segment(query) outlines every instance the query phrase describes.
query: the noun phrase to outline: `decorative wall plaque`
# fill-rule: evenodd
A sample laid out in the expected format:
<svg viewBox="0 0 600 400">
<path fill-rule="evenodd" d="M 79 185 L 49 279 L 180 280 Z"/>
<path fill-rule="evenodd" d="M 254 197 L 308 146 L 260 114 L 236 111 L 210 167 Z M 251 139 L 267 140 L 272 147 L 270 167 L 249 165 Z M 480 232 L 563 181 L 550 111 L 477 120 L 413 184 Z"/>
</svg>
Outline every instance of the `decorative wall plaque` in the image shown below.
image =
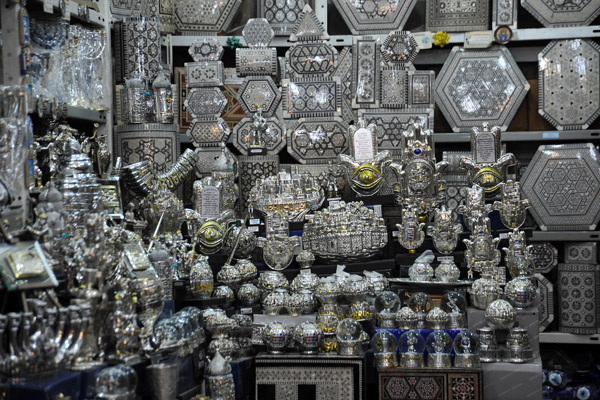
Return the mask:
<svg viewBox="0 0 600 400">
<path fill-rule="evenodd" d="M 192 33 L 201 32 L 205 34 L 215 34 L 223 30 L 227 29 L 242 3 L 242 0 L 174 0 L 174 12 L 176 25 L 178 30 L 184 33 Z"/>
<path fill-rule="evenodd" d="M 461 32 L 470 31 L 487 30 L 489 27 L 489 4 L 488 0 L 482 0 L 462 1 L 458 2 L 450 0 L 426 0 L 426 15 L 425 30 L 430 31 Z"/>
<path fill-rule="evenodd" d="M 493 0 L 492 13 L 492 30 L 495 31 L 497 27 L 502 26 L 506 26 L 513 30 L 517 29 L 517 18 L 518 0 Z"/>
<path fill-rule="evenodd" d="M 205 116 L 206 114 L 219 115 L 225 110 L 227 100 L 219 88 L 213 87 L 208 88 L 196 88 L 190 89 L 184 102 L 187 110 L 192 116 Z"/>
<path fill-rule="evenodd" d="M 597 2 L 593 0 L 580 1 L 576 0 L 570 1 L 562 1 L 558 0 L 554 1 L 540 0 L 521 0 L 521 5 L 546 27 L 586 26 L 590 24 L 600 13 L 600 8 Z"/>
<path fill-rule="evenodd" d="M 250 18 L 247 22 L 242 31 L 242 35 L 248 46 L 252 48 L 263 48 L 269 45 L 274 36 L 273 30 L 267 20 L 263 18 Z"/>
<path fill-rule="evenodd" d="M 412 34 L 406 31 L 395 31 L 389 33 L 381 47 L 381 51 L 383 59 L 388 65 L 396 65 L 401 66 L 412 63 L 416 57 L 419 51 L 419 48 Z"/>
<path fill-rule="evenodd" d="M 181 153 L 179 143 L 179 135 L 177 125 L 173 124 L 138 124 L 120 125 L 115 127 L 115 135 L 114 149 L 115 157 L 121 157 L 124 166 L 145 160 L 149 158 L 154 172 L 157 173 L 162 173 L 166 171 L 174 164 Z"/>
<path fill-rule="evenodd" d="M 378 38 L 374 36 L 355 36 L 353 39 L 353 46 L 352 50 L 353 60 L 353 70 L 352 87 L 353 99 L 352 104 L 353 108 L 375 108 L 379 106 L 379 58 L 380 50 L 378 44 Z"/>
<path fill-rule="evenodd" d="M 408 71 L 401 67 L 383 67 L 381 71 L 380 105 L 384 108 L 402 108 L 407 106 L 407 101 Z"/>
<path fill-rule="evenodd" d="M 268 128 L 266 133 L 263 139 L 264 147 L 267 150 L 268 154 L 276 154 L 285 146 L 286 140 L 286 131 L 285 124 L 276 118 L 268 118 L 266 121 Z M 253 118 L 244 118 L 233 128 L 233 144 L 242 154 L 247 155 L 251 154 L 249 145 L 253 132 L 254 128 Z"/>
<path fill-rule="evenodd" d="M 539 308 L 539 331 L 542 331 L 546 329 L 554 319 L 554 288 L 552 282 L 539 273 L 534 275 L 538 290 L 540 303 Z"/>
<path fill-rule="evenodd" d="M 327 117 L 325 118 L 301 118 L 293 129 L 288 126 L 288 138 L 287 143 L 288 153 L 294 158 L 302 164 L 309 163 L 324 163 L 330 160 L 336 160 L 338 154 L 347 152 L 348 148 L 348 142 L 346 138 L 346 134 L 348 126 L 341 118 L 337 117 L 332 118 Z"/>
<path fill-rule="evenodd" d="M 206 117 L 192 120 L 192 122 L 186 133 L 191 140 L 195 147 L 218 146 L 222 142 L 226 142 L 228 139 L 231 132 L 229 127 L 221 117 Z"/>
<path fill-rule="evenodd" d="M 160 30 L 159 23 L 156 19 L 146 18 L 127 18 L 123 21 L 119 21 L 114 24 L 115 50 L 115 73 L 117 83 L 123 83 L 126 79 L 130 78 L 133 71 L 139 71 L 140 77 L 152 82 L 156 77 L 158 73 L 160 65 Z"/>
<path fill-rule="evenodd" d="M 348 0 L 333 0 L 333 2 L 347 24 L 353 35 L 370 34 L 385 34 L 391 31 L 401 30 L 408 19 L 416 3 L 416 0 L 366 0 L 362 1 Z"/>
<path fill-rule="evenodd" d="M 263 116 L 269 117 L 274 114 L 281 99 L 281 93 L 270 76 L 258 76 L 256 77 L 250 77 L 245 79 L 237 94 L 237 99 L 244 112 L 248 115 L 254 114 L 257 110 L 257 106 L 261 106 Z"/>
<path fill-rule="evenodd" d="M 597 246 L 597 242 L 564 242 L 564 262 L 567 263 L 590 264 L 597 264 L 598 253 Z"/>
<path fill-rule="evenodd" d="M 299 78 L 292 80 L 286 79 L 282 81 L 283 113 L 283 118 L 314 117 L 337 116 L 341 114 L 341 84 L 338 78 L 331 79 L 321 78 Z"/>
<path fill-rule="evenodd" d="M 407 99 L 409 107 L 426 108 L 434 108 L 434 104 L 435 100 L 434 96 L 435 76 L 434 71 L 422 70 L 412 70 L 408 72 L 408 82 Z"/>
<path fill-rule="evenodd" d="M 577 144 L 551 145 L 540 146 L 531 161 L 522 179 L 521 184 L 523 195 L 529 199 L 532 205 L 530 212 L 542 230 L 595 230 L 600 218 L 600 170 L 599 165 L 600 155 L 592 143 L 579 143 Z"/>
<path fill-rule="evenodd" d="M 241 77 L 256 75 L 266 75 L 275 76 L 277 73 L 277 64 L 278 66 L 277 51 L 275 48 L 236 48 L 236 74 Z"/>
<path fill-rule="evenodd" d="M 202 87 L 208 87 L 223 86 L 223 81 L 224 67 L 222 61 L 199 61 L 201 62 L 185 63 L 185 72 L 187 79 L 187 88 Z"/>
<path fill-rule="evenodd" d="M 518 108 L 524 99 L 530 86 L 518 67 L 509 51 L 504 46 L 495 46 L 487 50 L 467 50 L 455 45 L 437 77 L 435 91 L 437 104 L 455 132 L 468 132 L 474 126 L 480 126 L 485 122 L 493 126 L 498 126 L 503 130 L 507 129 Z"/>
<path fill-rule="evenodd" d="M 558 250 L 550 243 L 534 243 L 529 246 L 529 253 L 534 265 L 534 270 L 538 273 L 547 273 L 551 272 L 554 267 L 558 264 Z"/>
<path fill-rule="evenodd" d="M 301 77 L 309 75 L 316 75 L 320 77 L 327 76 L 333 71 L 338 52 L 329 42 L 301 42 L 290 47 L 286 53 L 287 69 L 292 77 Z"/>
<path fill-rule="evenodd" d="M 591 334 L 596 333 L 597 329 L 598 321 L 600 321 L 600 308 L 597 307 L 598 299 L 600 292 L 600 265 L 586 264 L 558 264 L 558 300 L 559 322 L 559 332 L 578 334 Z"/>
<path fill-rule="evenodd" d="M 586 129 L 600 114 L 600 45 L 590 40 L 577 39 L 569 40 L 552 41 L 538 56 L 539 102 L 539 113 L 559 130 Z"/>
<path fill-rule="evenodd" d="M 290 1 L 258 0 L 257 5 L 257 13 L 259 17 L 267 19 L 275 33 L 276 36 L 288 36 L 292 31 L 304 6 L 311 3 L 311 1 L 302 0 Z"/>
</svg>

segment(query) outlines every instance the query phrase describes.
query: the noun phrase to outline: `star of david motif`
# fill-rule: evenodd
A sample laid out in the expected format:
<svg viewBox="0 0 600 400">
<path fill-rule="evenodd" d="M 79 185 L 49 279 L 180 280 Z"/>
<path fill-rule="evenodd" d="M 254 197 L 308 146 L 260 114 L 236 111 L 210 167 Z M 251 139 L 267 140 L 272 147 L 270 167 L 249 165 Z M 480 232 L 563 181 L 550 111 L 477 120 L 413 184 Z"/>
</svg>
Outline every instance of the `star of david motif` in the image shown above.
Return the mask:
<svg viewBox="0 0 600 400">
<path fill-rule="evenodd" d="M 268 117 L 272 116 L 277 108 L 281 99 L 281 93 L 270 76 L 259 76 L 257 77 L 249 77 L 245 79 L 236 96 L 239 103 L 245 113 L 249 116 L 257 112 L 257 106 L 261 107 L 263 116 Z"/>
<path fill-rule="evenodd" d="M 291 47 L 286 53 L 286 59 L 288 63 L 288 69 L 293 76 L 317 75 L 322 76 L 326 76 L 333 71 L 337 54 L 337 50 L 330 43 L 299 43 Z"/>
<path fill-rule="evenodd" d="M 244 39 L 249 47 L 267 47 L 273 38 L 274 36 L 274 32 L 269 23 L 267 19 L 263 18 L 253 18 L 248 20 L 242 32 Z"/>
</svg>

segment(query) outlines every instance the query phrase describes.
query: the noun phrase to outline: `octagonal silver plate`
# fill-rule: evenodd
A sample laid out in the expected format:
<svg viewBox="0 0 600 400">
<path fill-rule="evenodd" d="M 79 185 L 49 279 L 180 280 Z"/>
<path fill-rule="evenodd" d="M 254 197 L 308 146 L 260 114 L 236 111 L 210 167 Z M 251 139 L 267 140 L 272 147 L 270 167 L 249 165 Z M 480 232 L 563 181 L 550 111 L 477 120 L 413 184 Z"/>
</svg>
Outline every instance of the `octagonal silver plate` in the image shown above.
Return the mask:
<svg viewBox="0 0 600 400">
<path fill-rule="evenodd" d="M 521 186 L 524 197 L 528 198 L 531 203 L 530 212 L 542 230 L 595 230 L 600 218 L 600 166 L 598 162 L 600 155 L 592 143 L 578 143 L 576 144 L 550 145 L 540 146 L 529 164 L 521 180 Z"/>
<path fill-rule="evenodd" d="M 554 0 L 521 0 L 521 5 L 528 11 L 541 23 L 546 27 L 586 26 L 590 24 L 600 13 L 600 7 L 597 0 L 564 1 Z"/>
<path fill-rule="evenodd" d="M 419 48 L 412 34 L 407 31 L 395 31 L 389 33 L 381 46 L 381 51 L 383 59 L 389 65 L 402 65 L 413 62 L 419 52 Z"/>
<path fill-rule="evenodd" d="M 247 115 L 250 116 L 257 112 L 257 106 L 261 106 L 263 117 L 271 117 L 276 111 L 281 99 L 281 94 L 273 80 L 270 76 L 257 76 L 255 77 L 249 77 L 245 78 L 243 83 L 237 93 L 236 98 L 239 104 Z"/>
<path fill-rule="evenodd" d="M 416 0 L 363 0 L 359 1 L 353 0 L 332 0 L 345 21 L 348 27 L 354 35 L 369 34 L 386 34 L 391 31 L 400 30 L 403 28 L 411 13 L 416 3 Z"/>
<path fill-rule="evenodd" d="M 268 131 L 264 139 L 265 147 L 267 151 L 267 154 L 276 154 L 286 145 L 286 128 L 285 123 L 275 118 L 267 118 Z M 233 144 L 243 155 L 247 155 L 250 153 L 249 146 L 249 138 L 251 137 L 254 127 L 253 122 L 253 118 L 244 118 L 233 128 Z"/>
<path fill-rule="evenodd" d="M 596 43 L 589 40 L 577 39 L 553 41 L 538 55 L 539 113 L 559 130 L 586 129 L 600 114 L 600 46 Z"/>
<path fill-rule="evenodd" d="M 507 128 L 525 97 L 530 86 L 517 65 L 509 51 L 503 46 L 494 46 L 488 50 L 468 50 L 455 46 L 451 51 L 437 78 L 435 91 L 437 104 L 452 128 L 454 132 L 469 132 L 473 126 L 481 126 L 485 121 L 492 126 L 499 126 L 504 132 Z"/>
<path fill-rule="evenodd" d="M 195 147 L 218 146 L 221 142 L 225 142 L 228 140 L 231 130 L 225 121 L 219 117 L 210 117 L 204 118 L 193 119 L 186 133 Z"/>
<path fill-rule="evenodd" d="M 337 155 L 346 152 L 349 144 L 346 136 L 347 132 L 348 126 L 341 118 L 337 117 L 332 118 L 303 118 L 299 119 L 297 124 L 293 127 L 288 126 L 287 150 L 290 155 L 302 164 L 311 163 L 325 163 L 330 160 L 337 160 Z"/>
<path fill-rule="evenodd" d="M 174 11 L 176 28 L 184 33 L 190 33 L 201 32 L 211 34 L 215 34 L 228 28 L 232 20 L 242 3 L 242 0 L 174 0 Z"/>
<path fill-rule="evenodd" d="M 467 1 L 445 0 L 426 0 L 426 13 L 425 30 L 429 31 L 462 32 L 482 30 L 487 30 L 489 26 L 489 0 L 475 0 Z"/>
</svg>

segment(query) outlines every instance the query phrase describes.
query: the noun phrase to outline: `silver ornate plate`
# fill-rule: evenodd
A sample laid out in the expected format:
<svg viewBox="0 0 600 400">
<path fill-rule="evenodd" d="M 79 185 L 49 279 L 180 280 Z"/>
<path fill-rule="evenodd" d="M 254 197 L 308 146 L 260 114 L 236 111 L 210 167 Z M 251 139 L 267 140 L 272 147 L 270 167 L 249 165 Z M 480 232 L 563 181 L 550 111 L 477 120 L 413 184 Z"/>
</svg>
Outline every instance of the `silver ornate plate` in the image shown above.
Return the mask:
<svg viewBox="0 0 600 400">
<path fill-rule="evenodd" d="M 339 116 L 341 113 L 341 85 L 338 78 L 331 79 L 323 78 L 298 78 L 294 80 L 286 79 L 282 81 L 283 111 L 283 118 L 314 117 Z"/>
<path fill-rule="evenodd" d="M 554 320 L 554 288 L 552 282 L 540 274 L 535 274 L 539 297 L 539 331 L 544 331 Z"/>
<path fill-rule="evenodd" d="M 277 50 L 274 48 L 236 48 L 236 74 L 241 77 L 266 75 L 275 76 L 277 73 L 278 58 L 277 60 Z"/>
<path fill-rule="evenodd" d="M 550 243 L 535 243 L 530 246 L 529 254 L 533 261 L 534 269 L 536 273 L 547 273 L 551 272 L 554 267 L 558 264 L 558 251 L 555 246 Z"/>
<path fill-rule="evenodd" d="M 337 64 L 331 76 L 334 78 L 339 78 L 341 83 L 342 99 L 341 110 L 343 119 L 348 124 L 355 120 L 357 120 L 356 111 L 352 109 L 352 101 L 353 97 L 352 90 L 352 56 L 350 47 L 345 47 L 339 54 Z"/>
<path fill-rule="evenodd" d="M 290 155 L 302 164 L 309 163 L 324 163 L 330 160 L 337 160 L 337 155 L 346 152 L 349 144 L 346 137 L 348 126 L 342 119 L 338 117 L 332 118 L 301 118 L 293 129 L 288 126 L 287 150 Z"/>
<path fill-rule="evenodd" d="M 221 154 L 221 146 L 217 147 L 199 147 L 194 150 L 198 155 L 198 160 L 195 165 L 195 169 L 197 176 L 201 177 L 210 175 L 215 167 L 216 162 L 219 158 Z M 234 167 L 234 171 L 237 171 L 237 157 L 225 146 L 225 151 L 227 155 L 235 160 Z"/>
<path fill-rule="evenodd" d="M 408 71 L 401 67 L 382 67 L 381 72 L 380 104 L 382 108 L 403 108 L 407 106 L 407 101 Z"/>
<path fill-rule="evenodd" d="M 264 139 L 265 148 L 268 154 L 276 154 L 286 145 L 286 128 L 284 123 L 276 118 L 267 118 L 268 129 Z M 244 118 L 233 128 L 233 145 L 244 155 L 249 155 L 249 139 L 251 136 L 254 129 L 253 118 Z"/>
<path fill-rule="evenodd" d="M 288 36 L 292 31 L 304 6 L 311 2 L 303 0 L 284 1 L 278 0 L 258 0 L 257 5 L 257 14 L 259 18 L 267 18 L 276 36 Z"/>
<path fill-rule="evenodd" d="M 591 264 L 558 264 L 558 274 L 557 284 L 558 302 L 559 332 L 578 334 L 592 334 L 597 332 L 598 321 L 600 321 L 600 308 L 597 307 L 598 299 L 600 295 L 600 266 Z"/>
<path fill-rule="evenodd" d="M 188 52 L 192 57 L 195 62 L 206 61 L 217 61 L 221 59 L 224 52 L 223 47 L 219 44 L 217 40 L 213 38 L 209 39 L 195 39 L 192 43 L 192 45 L 188 48 Z"/>
<path fill-rule="evenodd" d="M 402 65 L 413 62 L 419 52 L 419 48 L 412 34 L 407 31 L 395 31 L 389 33 L 381 47 L 382 59 L 389 65 Z"/>
<path fill-rule="evenodd" d="M 513 30 L 517 29 L 517 20 L 518 4 L 518 0 L 493 0 L 492 11 L 492 30 L 496 30 L 497 27 L 502 26 L 507 26 Z"/>
<path fill-rule="evenodd" d="M 433 109 L 419 109 L 413 108 L 409 109 L 387 110 L 358 110 L 358 118 L 364 118 L 367 124 L 373 123 L 378 127 L 377 138 L 378 151 L 389 150 L 395 157 L 400 156 L 403 131 L 408 130 L 409 126 L 416 122 L 421 123 L 424 129 L 433 129 Z"/>
<path fill-rule="evenodd" d="M 257 180 L 263 177 L 267 177 L 278 174 L 279 170 L 279 157 L 276 155 L 269 155 L 265 156 L 238 156 L 239 176 L 240 202 L 240 206 L 243 210 L 247 210 L 247 204 L 248 196 L 252 187 L 256 184 Z"/>
<path fill-rule="evenodd" d="M 445 0 L 426 0 L 426 13 L 425 30 L 429 31 L 462 32 L 468 31 L 487 30 L 489 26 L 489 0 L 475 0 L 467 1 Z"/>
<path fill-rule="evenodd" d="M 408 19 L 416 3 L 416 0 L 364 0 L 360 1 L 352 0 L 332 0 L 351 31 L 354 35 L 369 34 L 383 34 L 397 30 L 401 30 Z"/>
<path fill-rule="evenodd" d="M 115 126 L 115 141 L 114 146 L 115 152 L 115 156 L 121 157 L 124 166 L 146 160 L 149 155 L 152 160 L 153 172 L 158 173 L 166 172 L 176 161 L 181 153 L 179 144 L 179 132 L 176 124 L 161 124 L 153 123 L 151 124 L 132 124 Z"/>
<path fill-rule="evenodd" d="M 203 118 L 193 119 L 186 133 L 191 140 L 195 147 L 219 146 L 221 142 L 226 142 L 228 139 L 231 132 L 229 127 L 222 118 L 208 117 L 210 118 Z"/>
<path fill-rule="evenodd" d="M 590 24 L 600 13 L 600 7 L 597 1 L 593 0 L 572 0 L 568 1 L 558 0 L 521 0 L 521 5 L 546 27 L 586 26 Z"/>
<path fill-rule="evenodd" d="M 455 132 L 469 132 L 473 126 L 481 126 L 485 121 L 492 126 L 498 126 L 505 131 L 525 97 L 530 86 L 517 65 L 509 51 L 504 46 L 495 46 L 487 50 L 467 50 L 455 45 L 437 77 L 435 91 L 437 104 Z"/>
<path fill-rule="evenodd" d="M 598 256 L 597 242 L 564 242 L 564 262 L 567 263 L 592 264 L 596 264 Z"/>
<path fill-rule="evenodd" d="M 321 21 L 316 16 L 312 8 L 306 3 L 298 18 L 291 34 L 290 33 L 289 41 L 295 42 L 296 41 L 306 41 L 311 42 L 325 40 L 329 40 L 329 35 L 325 30 Z"/>
<path fill-rule="evenodd" d="M 576 39 L 570 40 L 552 41 L 538 56 L 539 106 L 539 113 L 559 130 L 586 129 L 600 114 L 600 46 L 596 43 L 589 40 Z"/>
<path fill-rule="evenodd" d="M 292 46 L 286 53 L 287 69 L 292 77 L 301 77 L 309 75 L 315 75 L 323 77 L 329 75 L 333 70 L 338 52 L 329 42 L 319 42 L 309 43 L 301 42 Z"/>
<path fill-rule="evenodd" d="M 223 30 L 227 29 L 232 20 L 242 3 L 242 0 L 175 0 L 174 5 L 174 12 L 177 29 L 185 33 L 189 33 L 199 32 L 211 34 L 215 34 Z"/>
<path fill-rule="evenodd" d="M 595 230 L 600 218 L 600 170 L 599 165 L 600 155 L 592 143 L 580 143 L 578 144 L 548 145 L 540 146 L 528 166 L 521 180 L 521 187 L 524 197 L 528 198 L 531 203 L 530 212 L 542 230 Z"/>
<path fill-rule="evenodd" d="M 259 47 L 267 47 L 270 43 L 274 36 L 274 32 L 267 19 L 263 18 L 250 18 L 247 22 L 242 31 L 242 35 L 248 46 L 252 48 Z"/>
<path fill-rule="evenodd" d="M 434 108 L 435 99 L 434 95 L 435 77 L 435 72 L 426 70 L 412 70 L 408 72 L 408 80 L 407 101 L 409 107 L 428 108 Z"/>
<path fill-rule="evenodd" d="M 263 117 L 271 117 L 276 111 L 281 99 L 281 93 L 270 76 L 258 76 L 256 77 L 247 77 L 244 81 L 238 92 L 236 97 L 239 104 L 247 115 L 249 116 L 257 112 L 257 106 L 261 106 Z"/>
<path fill-rule="evenodd" d="M 209 88 L 196 88 L 190 89 L 184 102 L 187 111 L 194 117 L 202 117 L 208 115 L 214 115 L 216 116 L 222 114 L 225 109 L 228 101 L 219 88 L 215 87 L 211 87 Z"/>
<path fill-rule="evenodd" d="M 353 108 L 375 108 L 379 106 L 379 89 L 380 67 L 379 65 L 380 51 L 378 44 L 378 37 L 372 36 L 355 36 L 353 39 L 353 49 L 352 47 L 353 63 L 352 91 L 353 97 L 352 104 Z"/>
<path fill-rule="evenodd" d="M 200 61 L 202 62 L 184 63 L 185 68 L 188 88 L 201 87 L 208 87 L 223 86 L 224 74 L 224 66 L 222 61 Z"/>
</svg>

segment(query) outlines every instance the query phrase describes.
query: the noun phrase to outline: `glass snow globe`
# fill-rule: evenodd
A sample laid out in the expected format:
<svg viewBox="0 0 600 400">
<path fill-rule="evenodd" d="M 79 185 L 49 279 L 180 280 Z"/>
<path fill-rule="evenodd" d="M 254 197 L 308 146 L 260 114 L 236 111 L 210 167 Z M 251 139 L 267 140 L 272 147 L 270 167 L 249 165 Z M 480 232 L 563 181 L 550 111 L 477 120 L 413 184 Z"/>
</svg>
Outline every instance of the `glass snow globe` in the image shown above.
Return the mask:
<svg viewBox="0 0 600 400">
<path fill-rule="evenodd" d="M 98 399 L 123 400 L 131 400 L 135 399 L 135 391 L 138 380 L 137 374 L 133 368 L 124 364 L 106 368 L 100 371 L 96 379 L 96 395 Z"/>
<path fill-rule="evenodd" d="M 363 329 L 361 325 L 357 320 L 350 318 L 346 318 L 338 323 L 336 330 L 336 336 L 339 344 L 338 353 L 341 355 L 353 356 L 362 354 L 361 342 Z"/>
<path fill-rule="evenodd" d="M 371 347 L 373 352 L 376 368 L 389 368 L 397 366 L 397 358 L 396 353 L 397 341 L 395 335 L 386 330 L 380 330 L 376 332 L 371 340 Z"/>
<path fill-rule="evenodd" d="M 447 329 L 462 329 L 466 327 L 466 314 L 467 302 L 465 296 L 461 292 L 455 291 L 448 291 L 443 296 L 441 300 L 440 306 L 448 315 Z"/>
<path fill-rule="evenodd" d="M 455 337 L 453 345 L 455 356 L 454 366 L 457 368 L 480 368 L 480 357 L 479 353 L 480 343 L 478 335 L 468 331 L 463 331 Z"/>
<path fill-rule="evenodd" d="M 423 292 L 416 292 L 410 297 L 408 301 L 408 305 L 417 315 L 417 329 L 426 329 L 426 317 L 427 313 L 431 310 L 432 306 L 432 302 L 431 297 L 427 294 Z"/>
<path fill-rule="evenodd" d="M 395 318 L 397 310 L 400 308 L 401 302 L 399 296 L 395 292 L 389 291 L 382 291 L 375 299 L 375 309 L 377 313 L 377 325 L 383 328 L 396 328 L 396 323 Z"/>
<path fill-rule="evenodd" d="M 424 360 L 425 340 L 418 330 L 409 330 L 402 334 L 398 343 L 398 348 L 401 355 L 400 367 L 405 368 L 420 368 L 424 367 Z"/>
<path fill-rule="evenodd" d="M 425 345 L 428 353 L 427 366 L 431 368 L 451 368 L 451 358 L 450 354 L 452 350 L 452 340 L 449 334 L 442 330 L 434 330 L 427 338 Z"/>
</svg>

